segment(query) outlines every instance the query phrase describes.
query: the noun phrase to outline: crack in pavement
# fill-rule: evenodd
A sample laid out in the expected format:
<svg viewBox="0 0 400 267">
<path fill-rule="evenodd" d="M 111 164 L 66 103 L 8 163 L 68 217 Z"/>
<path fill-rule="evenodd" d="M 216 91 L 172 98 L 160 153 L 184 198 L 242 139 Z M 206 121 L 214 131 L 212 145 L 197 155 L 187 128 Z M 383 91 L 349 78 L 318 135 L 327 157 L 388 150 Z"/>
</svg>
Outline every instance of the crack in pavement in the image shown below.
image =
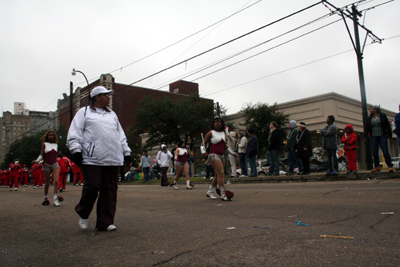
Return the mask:
<svg viewBox="0 0 400 267">
<path fill-rule="evenodd" d="M 337 190 L 333 191 L 325 193 L 323 197 L 324 197 L 329 194 L 342 191 L 343 190 Z"/>
<path fill-rule="evenodd" d="M 322 223 L 315 223 L 315 225 L 333 224 L 340 222 L 348 221 L 356 218 L 360 215 L 358 214 L 357 213 L 356 215 L 343 219 L 335 221 Z"/>
<path fill-rule="evenodd" d="M 177 254 L 170 258 L 159 262 L 152 265 L 153 266 L 158 266 L 169 262 L 174 259 L 186 254 L 194 251 L 203 249 L 209 247 L 232 240 L 237 239 L 235 238 L 230 238 L 232 239 L 227 239 L 215 242 L 211 244 L 202 246 L 203 247 L 199 247 L 187 250 Z M 243 240 L 248 238 L 266 235 L 269 233 L 260 233 L 262 234 L 258 234 L 241 237 L 240 239 Z"/>
</svg>

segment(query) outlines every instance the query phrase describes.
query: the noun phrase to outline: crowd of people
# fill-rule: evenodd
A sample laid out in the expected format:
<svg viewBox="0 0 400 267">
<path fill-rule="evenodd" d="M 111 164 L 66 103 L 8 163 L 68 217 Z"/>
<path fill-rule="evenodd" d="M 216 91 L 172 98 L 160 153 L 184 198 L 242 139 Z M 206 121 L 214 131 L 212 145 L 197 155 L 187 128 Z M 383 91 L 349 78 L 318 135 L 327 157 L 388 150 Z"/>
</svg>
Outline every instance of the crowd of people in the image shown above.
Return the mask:
<svg viewBox="0 0 400 267">
<path fill-rule="evenodd" d="M 140 165 L 133 167 L 130 159 L 131 151 L 127 143 L 127 139 L 116 114 L 108 108 L 110 96 L 115 92 L 98 85 L 90 92 L 91 104 L 79 110 L 72 121 L 67 138 L 67 146 L 73 156 L 71 160 L 58 151 L 57 136 L 54 130 L 48 131 L 42 138 L 42 144 L 39 157 L 33 161 L 30 170 L 16 159 L 9 165 L 9 169 L 0 170 L 0 185 L 17 191 L 19 185 L 27 187 L 30 182 L 34 189 L 44 187 L 44 198 L 42 205 L 49 206 L 49 186 L 53 185 L 53 205 L 58 208 L 63 198 L 58 194 L 66 190 L 67 175 L 72 171 L 74 178 L 74 185 L 83 185 L 81 199 L 74 209 L 79 216 L 79 226 L 83 229 L 87 229 L 89 216 L 97 199 L 97 210 L 96 229 L 100 231 L 112 231 L 118 229 L 114 224 L 117 199 L 117 188 L 121 167 L 131 165 L 131 171 L 121 177 L 121 181 L 135 179 L 131 178 L 142 171 L 145 183 L 157 177 L 161 179 L 161 186 L 169 186 L 176 190 L 178 189 L 178 180 L 184 175 L 186 182 L 186 189 L 192 189 L 194 185 L 190 180 L 192 173 L 193 154 L 184 139 L 179 140 L 172 151 L 168 151 L 163 143 L 153 161 L 146 150 L 140 157 Z M 229 159 L 231 170 L 231 177 L 236 177 L 236 161 L 239 160 L 242 177 L 257 177 L 256 159 L 259 153 L 258 140 L 254 129 L 230 131 L 221 117 L 215 117 L 200 146 L 201 154 L 204 158 L 208 177 L 212 179 L 211 184 L 206 193 L 207 197 L 213 200 L 217 199 L 216 192 L 222 201 L 231 200 L 234 194 L 225 188 L 225 161 Z M 390 172 L 394 171 L 388 148 L 388 138 L 392 136 L 392 131 L 398 135 L 397 140 L 400 149 L 400 112 L 395 119 L 395 129 L 392 129 L 388 119 L 377 105 L 370 108 L 367 126 L 363 136 L 364 140 L 370 139 L 375 168 L 371 172 L 380 171 L 378 151 L 380 146 Z M 291 120 L 288 125 L 289 130 L 286 136 L 286 145 L 288 169 L 287 175 L 294 175 L 296 166 L 300 175 L 310 175 L 310 158 L 312 154 L 311 134 L 305 123 Z M 327 126 L 320 130 L 328 165 L 327 175 L 335 175 L 339 172 L 337 159 L 338 133 L 334 115 L 329 115 L 326 120 Z M 268 149 L 270 166 L 268 175 L 280 175 L 281 130 L 273 120 L 269 125 Z M 343 130 L 344 134 L 340 140 L 346 152 L 348 164 L 348 173 L 357 172 L 357 136 L 352 125 L 348 124 Z M 172 160 L 174 177 L 172 183 L 168 183 L 167 172 Z M 250 165 L 250 174 L 247 172 Z"/>
</svg>

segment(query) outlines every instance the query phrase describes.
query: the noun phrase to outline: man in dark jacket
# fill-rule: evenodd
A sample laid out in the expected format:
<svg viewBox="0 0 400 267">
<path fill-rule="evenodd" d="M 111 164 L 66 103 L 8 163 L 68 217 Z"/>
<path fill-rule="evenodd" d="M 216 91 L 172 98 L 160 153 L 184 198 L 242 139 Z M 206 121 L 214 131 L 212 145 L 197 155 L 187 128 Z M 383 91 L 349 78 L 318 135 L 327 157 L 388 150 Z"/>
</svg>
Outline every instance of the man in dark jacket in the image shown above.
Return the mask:
<svg viewBox="0 0 400 267">
<path fill-rule="evenodd" d="M 369 137 L 373 154 L 375 168 L 371 172 L 381 171 L 379 163 L 379 146 L 380 146 L 385 159 L 386 164 L 389 168 L 389 172 L 393 172 L 393 165 L 391 162 L 391 157 L 389 153 L 388 144 L 388 138 L 392 137 L 391 127 L 386 114 L 382 113 L 379 106 L 372 106 L 370 109 L 370 115 L 367 120 L 367 129 L 364 133 L 364 140 Z"/>
<path fill-rule="evenodd" d="M 250 177 L 257 177 L 257 173 L 256 158 L 258 154 L 258 140 L 256 134 L 255 136 L 255 131 L 253 128 L 249 128 L 248 131 L 247 131 L 250 137 L 247 144 L 247 158 L 248 158 L 251 170 L 251 174 Z"/>
<path fill-rule="evenodd" d="M 279 133 L 277 129 L 277 123 L 273 120 L 270 124 L 270 131 L 268 141 L 268 148 L 270 155 L 270 169 L 268 175 L 279 175 L 279 144 Z"/>
<path fill-rule="evenodd" d="M 301 173 L 297 173 L 300 175 L 308 175 L 310 174 L 309 167 L 309 158 L 310 158 L 312 154 L 312 150 L 311 135 L 308 129 L 306 129 L 306 125 L 303 121 L 298 124 L 298 134 L 296 138 L 296 143 L 294 148 L 297 155 L 302 161 L 304 171 Z"/>
<path fill-rule="evenodd" d="M 334 175 L 338 174 L 338 162 L 336 154 L 337 146 L 337 126 L 333 124 L 335 121 L 335 119 L 333 115 L 331 115 L 327 117 L 327 126 L 323 128 L 320 132 L 320 133 L 323 138 L 323 148 L 325 149 L 328 159 L 328 168 L 327 175 Z M 332 165 L 332 159 L 333 161 L 333 168 Z"/>
<path fill-rule="evenodd" d="M 287 160 L 289 168 L 289 173 L 288 171 L 287 175 L 293 175 L 294 173 L 294 164 L 295 162 L 301 174 L 303 171 L 303 165 L 301 160 L 296 154 L 294 151 L 296 149 L 294 149 L 296 142 L 296 138 L 298 134 L 297 123 L 294 119 L 289 122 L 289 128 L 290 130 L 287 136 L 287 147 L 286 145 L 288 155 Z"/>
</svg>

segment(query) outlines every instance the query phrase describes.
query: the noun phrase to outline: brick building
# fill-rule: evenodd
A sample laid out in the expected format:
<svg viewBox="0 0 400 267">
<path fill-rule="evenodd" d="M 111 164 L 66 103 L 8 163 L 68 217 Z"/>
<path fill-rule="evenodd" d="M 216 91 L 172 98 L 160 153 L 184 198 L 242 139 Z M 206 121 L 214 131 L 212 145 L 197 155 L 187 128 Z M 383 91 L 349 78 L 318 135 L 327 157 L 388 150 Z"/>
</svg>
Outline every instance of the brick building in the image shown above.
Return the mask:
<svg viewBox="0 0 400 267">
<path fill-rule="evenodd" d="M 169 92 L 152 89 L 116 83 L 114 77 L 109 74 L 103 74 L 100 78 L 89 85 L 90 89 L 100 85 L 101 85 L 110 90 L 115 90 L 114 94 L 110 100 L 110 108 L 116 113 L 119 118 L 121 125 L 125 132 L 127 131 L 134 121 L 135 112 L 139 109 L 139 103 L 146 97 L 151 97 L 155 99 L 169 98 L 177 100 L 181 99 L 190 95 L 199 95 L 199 90 L 198 85 L 199 84 L 180 80 L 169 85 Z M 70 96 L 58 100 L 57 111 L 59 126 L 63 125 L 68 129 L 70 122 Z M 89 102 L 88 93 L 88 88 L 87 86 L 83 88 L 78 87 L 73 94 L 73 115 L 82 107 L 87 106 Z M 213 103 L 212 99 L 202 99 Z"/>
</svg>

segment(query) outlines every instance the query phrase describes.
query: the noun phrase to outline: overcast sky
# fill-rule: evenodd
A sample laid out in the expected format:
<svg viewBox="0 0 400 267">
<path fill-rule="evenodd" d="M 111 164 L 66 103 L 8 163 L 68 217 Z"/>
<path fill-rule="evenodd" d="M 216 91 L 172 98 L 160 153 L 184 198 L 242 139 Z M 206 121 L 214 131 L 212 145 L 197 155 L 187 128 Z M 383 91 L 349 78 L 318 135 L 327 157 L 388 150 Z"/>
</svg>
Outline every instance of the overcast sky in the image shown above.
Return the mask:
<svg viewBox="0 0 400 267">
<path fill-rule="evenodd" d="M 69 93 L 69 82 L 82 86 L 86 84 L 82 75 L 71 76 L 72 67 L 83 71 L 90 80 L 98 79 L 101 74 L 112 73 L 117 83 L 129 84 L 281 18 L 318 2 L 311 0 L 201 0 L 140 0 L 131 1 L 121 0 L 52 1 L 40 0 L 1 0 L 0 5 L 0 72 L 0 97 L 3 111 L 13 111 L 13 102 L 25 102 L 27 108 L 32 110 L 55 111 L 58 98 L 62 98 L 62 93 Z M 360 92 L 356 56 L 343 20 L 297 39 L 293 39 L 339 19 L 338 14 L 328 17 L 278 38 L 274 38 L 329 13 L 329 8 L 319 5 L 196 58 L 135 85 L 168 91 L 166 84 L 181 79 L 198 83 L 201 96 L 213 99 L 228 109 L 228 114 L 236 113 L 248 102 L 281 103 L 333 91 L 360 100 Z M 360 22 L 381 38 L 386 39 L 380 44 L 366 45 L 364 52 L 364 70 L 368 102 L 397 112 L 400 99 L 398 91 L 400 83 L 400 1 L 396 0 L 363 13 Z M 128 65 L 145 57 L 209 26 L 252 4 L 252 6 L 209 28 L 171 47 L 133 64 Z M 188 77 L 192 72 L 262 43 L 266 43 L 203 71 Z M 367 0 L 358 5 L 359 11 L 383 3 L 388 0 Z M 331 4 L 341 7 L 354 2 L 350 0 L 330 0 Z M 360 30 L 362 44 L 366 31 Z M 239 61 L 243 61 L 228 68 L 221 69 Z M 352 21 L 348 20 L 352 32 L 353 26 Z M 367 44 L 372 42 L 368 37 Z"/>
</svg>

